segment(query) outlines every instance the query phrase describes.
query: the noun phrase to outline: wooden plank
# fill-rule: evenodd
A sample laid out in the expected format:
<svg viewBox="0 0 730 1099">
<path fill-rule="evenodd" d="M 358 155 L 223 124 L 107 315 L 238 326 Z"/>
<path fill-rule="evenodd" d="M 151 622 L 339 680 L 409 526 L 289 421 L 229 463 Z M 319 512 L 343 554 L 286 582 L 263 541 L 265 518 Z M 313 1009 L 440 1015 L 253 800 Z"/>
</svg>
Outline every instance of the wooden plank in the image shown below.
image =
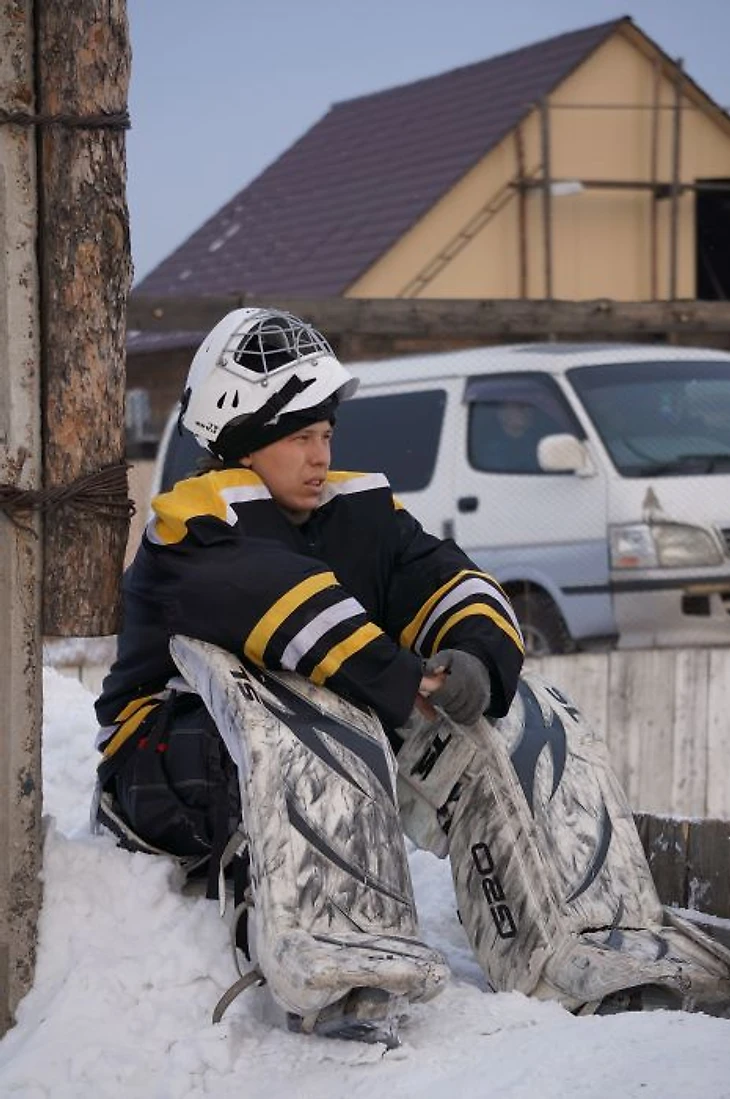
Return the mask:
<svg viewBox="0 0 730 1099">
<path fill-rule="evenodd" d="M 655 813 L 671 812 L 674 768 L 674 745 L 673 730 L 675 718 L 675 695 L 673 687 L 675 678 L 676 654 L 673 650 L 647 650 L 631 655 L 631 661 L 634 702 L 632 708 L 632 729 L 638 751 L 638 784 L 636 798 L 632 804 L 638 810 Z"/>
<path fill-rule="evenodd" d="M 612 762 L 632 806 L 637 811 L 657 813 L 669 812 L 672 793 L 674 701 L 674 682 L 674 651 L 643 650 L 612 653 L 609 660 L 609 710 L 607 739 Z"/>
<path fill-rule="evenodd" d="M 638 770 L 640 759 L 638 748 L 630 723 L 634 692 L 634 682 L 631 676 L 631 662 L 628 653 L 613 653 L 607 662 L 608 696 L 606 742 L 615 773 L 631 805 L 635 807 L 639 785 Z"/>
<path fill-rule="evenodd" d="M 559 687 L 576 702 L 588 721 L 605 740 L 614 770 L 633 807 L 648 812 L 730 820 L 730 770 L 724 762 L 730 757 L 730 648 L 696 649 L 630 652 L 626 651 L 532 658 L 525 665 Z"/>
<path fill-rule="evenodd" d="M 543 337 L 550 332 L 562 336 L 638 336 L 642 334 L 696 334 L 711 333 L 730 334 L 730 303 L 687 300 L 678 302 L 550 301 L 523 299 L 357 299 L 353 298 L 291 299 L 253 298 L 238 294 L 194 298 L 146 296 L 131 294 L 127 321 L 130 329 L 149 331 L 209 330 L 226 312 L 243 305 L 268 305 L 289 310 L 312 321 L 333 339 L 346 336 L 365 335 L 410 338 L 450 338 L 491 343 L 513 338 Z"/>
<path fill-rule="evenodd" d="M 568 696 L 578 706 L 586 720 L 599 737 L 606 739 L 608 681 L 606 672 L 608 658 L 607 654 L 593 653 L 579 653 L 572 655 L 558 655 L 543 657 L 534 662 L 536 670 Z"/>
<path fill-rule="evenodd" d="M 687 887 L 687 857 L 690 829 L 690 822 L 684 820 L 639 813 L 634 815 L 637 828 L 657 890 L 662 903 L 686 908 L 688 896 Z"/>
<path fill-rule="evenodd" d="M 707 779 L 706 812 L 709 817 L 730 820 L 730 727 L 730 649 L 714 649 L 710 655 L 709 674 L 710 690 L 707 720 Z"/>
<path fill-rule="evenodd" d="M 715 820 L 691 821 L 688 840 L 687 861 L 688 894 L 686 907 L 720 916 L 730 916 L 730 875 L 728 871 L 730 864 L 730 822 Z"/>
<path fill-rule="evenodd" d="M 663 810 L 685 816 L 704 816 L 707 812 L 708 745 L 708 705 L 710 653 L 705 649 L 675 651 L 675 715 L 673 732 L 673 764 L 671 798 Z"/>
<path fill-rule="evenodd" d="M 608 724 L 608 677 L 606 673 L 607 655 L 595 653 L 576 654 L 574 659 L 576 676 L 576 700 L 586 719 L 598 736 L 606 740 Z"/>
<path fill-rule="evenodd" d="M 723 918 L 730 918 L 730 876 L 727 871 L 730 864 L 730 821 L 681 819 L 640 813 L 634 815 L 638 831 L 661 902 Z"/>
<path fill-rule="evenodd" d="M 40 610 L 41 606 L 42 528 L 38 514 L 24 513 L 13 517 L 0 513 L 0 806 L 0 1036 L 10 1027 L 17 1006 L 32 984 L 35 960 L 36 924 L 41 897 L 41 741 L 42 695 Z M 35 138 L 30 126 L 0 126 L 0 483 L 33 492 L 41 488 L 41 380 L 39 366 L 39 291 L 36 258 L 38 206 L 35 173 Z M 34 107 L 32 4 L 0 4 L 0 108 L 9 111 L 26 111 Z"/>
</svg>

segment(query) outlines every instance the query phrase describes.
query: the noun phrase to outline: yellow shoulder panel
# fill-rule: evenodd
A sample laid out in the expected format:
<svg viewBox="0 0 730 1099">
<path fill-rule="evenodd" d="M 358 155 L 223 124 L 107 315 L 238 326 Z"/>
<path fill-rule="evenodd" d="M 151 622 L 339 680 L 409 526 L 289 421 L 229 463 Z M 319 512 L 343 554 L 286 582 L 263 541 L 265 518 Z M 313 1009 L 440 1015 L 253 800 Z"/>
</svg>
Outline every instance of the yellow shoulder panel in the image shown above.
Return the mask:
<svg viewBox="0 0 730 1099">
<path fill-rule="evenodd" d="M 173 489 L 154 498 L 152 502 L 154 517 L 148 532 L 154 541 L 171 544 L 181 541 L 185 537 L 188 522 L 196 517 L 211 516 L 230 522 L 230 505 L 226 498 L 227 490 L 239 488 L 260 488 L 262 483 L 256 474 L 244 469 L 236 470 L 231 469 L 212 472 L 178 482 Z"/>
</svg>

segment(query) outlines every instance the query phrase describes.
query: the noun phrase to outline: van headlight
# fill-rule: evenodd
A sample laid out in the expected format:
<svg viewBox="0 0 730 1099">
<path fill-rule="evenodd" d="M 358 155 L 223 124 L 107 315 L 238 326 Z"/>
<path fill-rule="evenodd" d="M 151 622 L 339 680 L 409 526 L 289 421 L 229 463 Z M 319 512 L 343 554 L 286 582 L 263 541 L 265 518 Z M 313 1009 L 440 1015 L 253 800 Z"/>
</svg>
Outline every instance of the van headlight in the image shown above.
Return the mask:
<svg viewBox="0 0 730 1099">
<path fill-rule="evenodd" d="M 709 531 L 699 527 L 675 523 L 654 523 L 650 524 L 630 524 L 614 526 L 610 528 L 610 556 L 612 569 L 677 568 L 720 565 L 722 561 L 722 553 L 718 544 Z"/>
</svg>

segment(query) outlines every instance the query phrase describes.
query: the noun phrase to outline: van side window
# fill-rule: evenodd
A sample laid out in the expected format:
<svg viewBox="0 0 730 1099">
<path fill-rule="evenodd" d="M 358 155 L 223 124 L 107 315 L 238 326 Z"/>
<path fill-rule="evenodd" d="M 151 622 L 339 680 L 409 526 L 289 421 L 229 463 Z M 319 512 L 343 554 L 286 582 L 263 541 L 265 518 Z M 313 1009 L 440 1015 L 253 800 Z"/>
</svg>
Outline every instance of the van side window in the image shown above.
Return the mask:
<svg viewBox="0 0 730 1099">
<path fill-rule="evenodd" d="M 410 492 L 425 489 L 432 479 L 440 440 L 446 403 L 446 392 L 438 389 L 359 398 L 343 402 L 337 410 L 337 424 L 333 438 L 333 469 L 385 472 L 395 492 Z"/>
<path fill-rule="evenodd" d="M 471 466 L 478 470 L 501 473 L 542 473 L 537 458 L 537 444 L 545 435 L 568 432 L 583 439 L 584 433 L 554 381 L 546 375 L 534 374 L 513 375 L 493 375 L 488 378 L 475 378 L 468 383 L 466 397 L 469 406 L 468 429 L 468 458 Z"/>
</svg>

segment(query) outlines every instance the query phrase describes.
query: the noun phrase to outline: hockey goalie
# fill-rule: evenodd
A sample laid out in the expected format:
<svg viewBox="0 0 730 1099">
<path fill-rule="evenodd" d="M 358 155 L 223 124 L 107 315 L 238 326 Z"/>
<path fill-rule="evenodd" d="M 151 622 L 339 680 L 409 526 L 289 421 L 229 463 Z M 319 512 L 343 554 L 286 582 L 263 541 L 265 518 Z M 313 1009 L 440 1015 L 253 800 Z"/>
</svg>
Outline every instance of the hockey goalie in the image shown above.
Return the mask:
<svg viewBox="0 0 730 1099">
<path fill-rule="evenodd" d="M 729 998 L 730 955 L 699 932 L 661 909 L 626 802 L 597 740 L 578 711 L 559 690 L 530 675 L 520 678 L 524 644 L 505 591 L 452 542 L 427 534 L 394 497 L 382 474 L 330 471 L 330 444 L 338 406 L 357 386 L 319 332 L 287 313 L 247 307 L 227 315 L 205 339 L 193 361 L 181 404 L 181 420 L 208 453 L 205 467 L 153 501 L 153 514 L 124 583 L 124 618 L 116 658 L 98 700 L 100 762 L 97 819 L 137 849 L 174 855 L 187 870 L 207 866 L 210 892 L 223 901 L 233 880 L 236 940 L 250 963 L 213 1013 L 217 1020 L 240 990 L 261 982 L 295 1030 L 394 1044 L 403 1005 L 433 998 L 449 978 L 444 960 L 420 936 L 403 835 L 451 862 L 458 910 L 472 948 L 492 987 L 557 999 L 572 1011 L 620 1010 L 627 1007 L 723 1005 Z"/>
</svg>

